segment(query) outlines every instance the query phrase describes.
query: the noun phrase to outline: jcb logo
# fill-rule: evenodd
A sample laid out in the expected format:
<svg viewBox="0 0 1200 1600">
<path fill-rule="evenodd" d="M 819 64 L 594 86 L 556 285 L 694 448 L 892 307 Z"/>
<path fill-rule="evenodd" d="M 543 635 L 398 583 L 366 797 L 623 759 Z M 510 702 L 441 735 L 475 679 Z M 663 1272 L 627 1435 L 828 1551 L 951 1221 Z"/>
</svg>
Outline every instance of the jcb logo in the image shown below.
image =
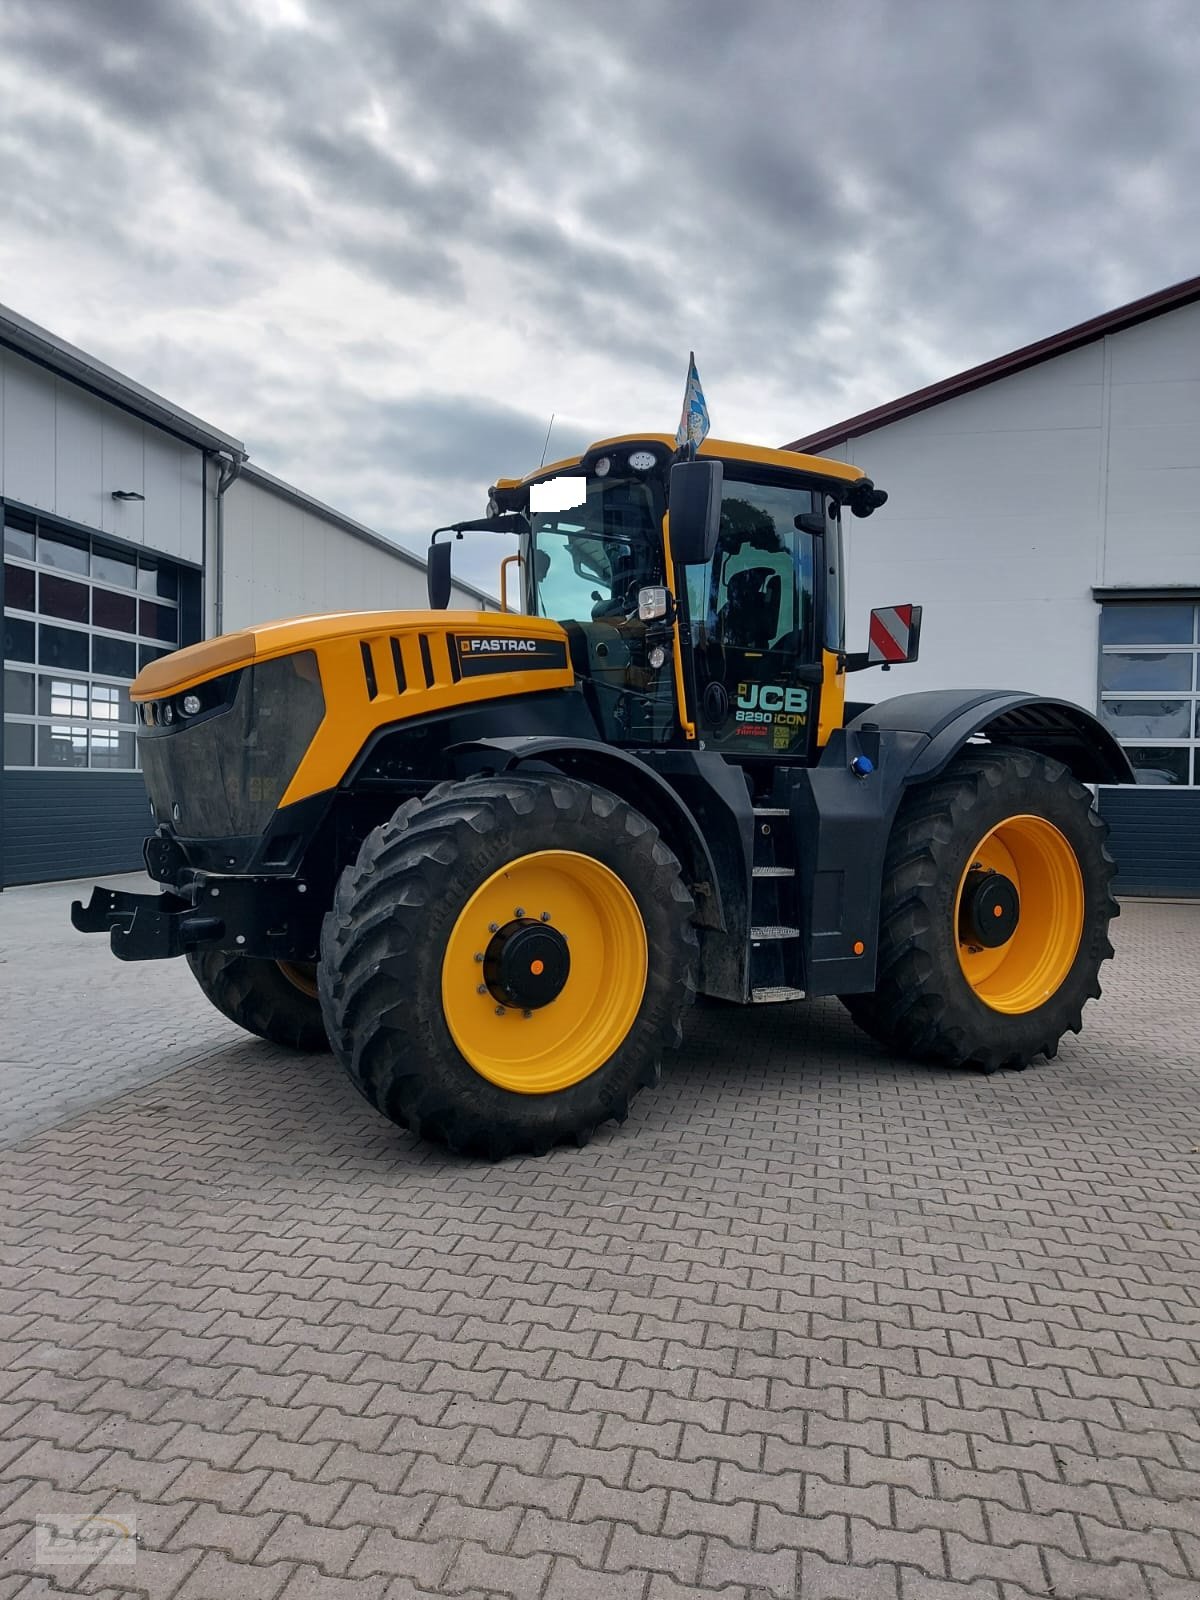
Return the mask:
<svg viewBox="0 0 1200 1600">
<path fill-rule="evenodd" d="M 806 688 L 785 687 L 776 685 L 749 683 L 738 683 L 737 707 L 742 710 L 757 710 L 772 712 L 807 713 L 809 696 Z"/>
</svg>

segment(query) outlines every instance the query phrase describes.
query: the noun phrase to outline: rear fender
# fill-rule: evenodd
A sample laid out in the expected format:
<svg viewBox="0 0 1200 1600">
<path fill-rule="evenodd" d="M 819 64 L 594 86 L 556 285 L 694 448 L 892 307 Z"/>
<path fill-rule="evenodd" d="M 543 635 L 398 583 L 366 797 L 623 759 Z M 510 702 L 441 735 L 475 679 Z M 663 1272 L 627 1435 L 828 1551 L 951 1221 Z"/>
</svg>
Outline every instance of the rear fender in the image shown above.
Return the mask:
<svg viewBox="0 0 1200 1600">
<path fill-rule="evenodd" d="M 993 748 L 1021 748 L 1062 761 L 1082 784 L 1121 784 L 1135 781 L 1126 756 L 1110 733 L 1090 713 L 1071 703 L 1017 692 L 948 690 L 909 694 L 863 709 L 826 746 L 819 765 L 798 776 L 793 804 L 801 877 L 801 936 L 806 986 L 810 994 L 869 993 L 874 987 L 884 858 L 895 815 L 908 788 L 938 776 L 973 739 Z M 865 756 L 870 766 L 865 776 L 856 776 L 853 764 Z"/>
<path fill-rule="evenodd" d="M 684 875 L 696 902 L 696 921 L 699 927 L 724 930 L 726 926 L 720 879 L 710 850 L 694 814 L 667 782 L 635 755 L 597 742 L 546 736 L 483 739 L 455 745 L 446 752 L 458 774 L 465 776 L 487 771 L 553 770 L 614 793 L 648 818 L 680 860 Z"/>
<path fill-rule="evenodd" d="M 1090 713 L 1071 702 L 1012 691 L 980 690 L 968 691 L 946 690 L 906 694 L 865 709 L 847 725 L 847 732 L 886 731 L 925 734 L 926 740 L 910 767 L 906 782 L 922 781 L 941 772 L 968 741 L 980 735 L 994 746 L 1023 748 L 1063 762 L 1080 782 L 1094 784 L 1122 784 L 1136 781 L 1127 757 L 1111 733 Z"/>
</svg>

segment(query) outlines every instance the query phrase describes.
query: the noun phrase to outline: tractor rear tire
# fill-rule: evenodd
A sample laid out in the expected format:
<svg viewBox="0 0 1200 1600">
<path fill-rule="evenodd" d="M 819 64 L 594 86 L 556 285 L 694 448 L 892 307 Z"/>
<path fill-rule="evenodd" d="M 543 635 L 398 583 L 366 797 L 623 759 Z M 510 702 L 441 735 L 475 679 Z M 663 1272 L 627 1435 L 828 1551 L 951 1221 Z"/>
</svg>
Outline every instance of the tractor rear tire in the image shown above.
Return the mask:
<svg viewBox="0 0 1200 1600">
<path fill-rule="evenodd" d="M 1085 1002 L 1100 995 L 1099 969 L 1113 953 L 1107 932 L 1119 909 L 1109 890 L 1116 866 L 1106 847 L 1107 828 L 1081 784 L 1059 762 L 1022 750 L 972 750 L 959 756 L 941 776 L 910 791 L 900 807 L 885 856 L 877 985 L 872 994 L 842 996 L 843 1004 L 860 1027 L 889 1049 L 912 1058 L 951 1067 L 1024 1068 L 1039 1056 L 1053 1058 L 1065 1033 L 1080 1031 Z M 1008 879 L 1020 905 L 1013 924 L 1012 898 L 996 874 Z M 991 915 L 1001 920 L 994 934 L 984 925 Z"/>
<path fill-rule="evenodd" d="M 694 996 L 697 941 L 691 922 L 694 907 L 676 859 L 644 816 L 607 791 L 556 775 L 500 775 L 440 785 L 368 835 L 355 864 L 343 872 L 323 928 L 319 988 L 332 1047 L 351 1079 L 371 1105 L 395 1123 L 458 1152 L 498 1160 L 517 1153 L 542 1154 L 565 1140 L 582 1146 L 602 1122 L 624 1120 L 634 1094 L 658 1080 L 663 1052 L 681 1043 L 681 1017 Z"/>
<path fill-rule="evenodd" d="M 252 1034 L 291 1049 L 308 1053 L 326 1052 L 330 1046 L 310 968 L 288 968 L 272 960 L 252 958 L 229 952 L 209 950 L 189 953 L 186 961 L 206 997 L 221 1013 Z"/>
</svg>

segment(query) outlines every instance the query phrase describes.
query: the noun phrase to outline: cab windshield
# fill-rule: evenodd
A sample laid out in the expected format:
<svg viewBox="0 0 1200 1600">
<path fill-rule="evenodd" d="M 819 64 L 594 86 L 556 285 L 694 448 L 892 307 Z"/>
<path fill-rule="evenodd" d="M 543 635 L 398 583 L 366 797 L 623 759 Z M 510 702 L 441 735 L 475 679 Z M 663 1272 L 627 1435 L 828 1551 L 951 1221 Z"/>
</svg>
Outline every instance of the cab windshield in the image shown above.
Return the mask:
<svg viewBox="0 0 1200 1600">
<path fill-rule="evenodd" d="M 620 619 L 636 613 L 638 589 L 661 580 L 661 488 L 654 480 L 633 475 L 613 477 L 562 476 L 530 487 L 528 578 L 531 612 L 562 622 Z"/>
</svg>

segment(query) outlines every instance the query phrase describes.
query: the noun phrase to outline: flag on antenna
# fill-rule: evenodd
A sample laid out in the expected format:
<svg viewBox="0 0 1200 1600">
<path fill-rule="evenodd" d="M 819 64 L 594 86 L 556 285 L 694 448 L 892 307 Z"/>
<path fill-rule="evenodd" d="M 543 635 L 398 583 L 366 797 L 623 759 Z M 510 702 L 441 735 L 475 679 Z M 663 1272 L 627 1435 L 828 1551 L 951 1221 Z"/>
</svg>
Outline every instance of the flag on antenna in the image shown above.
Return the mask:
<svg viewBox="0 0 1200 1600">
<path fill-rule="evenodd" d="M 690 444 L 697 447 L 708 434 L 710 425 L 707 406 L 695 363 L 694 352 L 690 352 L 688 372 L 681 418 L 676 437 L 677 448 L 682 449 Z"/>
</svg>

